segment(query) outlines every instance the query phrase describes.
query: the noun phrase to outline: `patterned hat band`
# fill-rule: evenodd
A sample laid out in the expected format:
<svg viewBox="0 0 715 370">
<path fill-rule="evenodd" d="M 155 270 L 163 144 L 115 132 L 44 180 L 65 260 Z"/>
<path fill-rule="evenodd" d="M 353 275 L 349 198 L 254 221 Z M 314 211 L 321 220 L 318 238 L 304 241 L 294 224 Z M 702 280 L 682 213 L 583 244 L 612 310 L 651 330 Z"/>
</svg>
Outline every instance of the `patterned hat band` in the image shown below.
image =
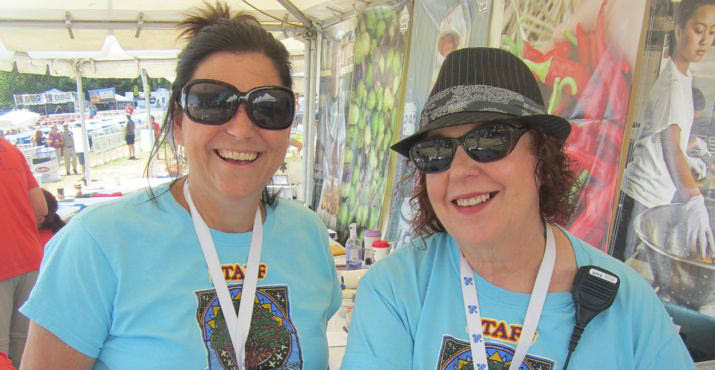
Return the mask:
<svg viewBox="0 0 715 370">
<path fill-rule="evenodd" d="M 470 112 L 491 112 L 509 114 L 517 117 L 546 114 L 543 107 L 527 97 L 513 91 L 498 87 L 487 85 L 460 85 L 450 87 L 431 96 L 426 102 L 421 115 L 420 128 L 423 128 L 436 119 L 453 113 Z"/>
<path fill-rule="evenodd" d="M 456 49 L 448 55 L 440 67 L 440 71 L 429 96 L 422 110 L 418 129 L 413 134 L 403 138 L 392 146 L 393 150 L 408 158 L 410 148 L 430 131 L 438 129 L 468 124 L 478 124 L 483 122 L 501 119 L 517 119 L 522 124 L 541 129 L 545 133 L 565 143 L 571 128 L 569 122 L 564 118 L 546 113 L 538 82 L 527 65 L 516 56 L 504 50 L 496 48 L 474 48 Z"/>
</svg>

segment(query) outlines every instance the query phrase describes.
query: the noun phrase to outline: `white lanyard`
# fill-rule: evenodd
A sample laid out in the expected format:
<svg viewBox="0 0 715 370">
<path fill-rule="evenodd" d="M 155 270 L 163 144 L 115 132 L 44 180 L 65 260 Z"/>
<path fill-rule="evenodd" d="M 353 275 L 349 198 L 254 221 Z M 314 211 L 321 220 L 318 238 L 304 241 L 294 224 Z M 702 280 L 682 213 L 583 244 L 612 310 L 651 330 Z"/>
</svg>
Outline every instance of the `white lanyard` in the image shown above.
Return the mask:
<svg viewBox="0 0 715 370">
<path fill-rule="evenodd" d="M 259 265 L 262 246 L 262 222 L 260 205 L 256 212 L 244 280 L 239 307 L 239 311 L 237 315 L 222 271 L 214 244 L 208 227 L 193 203 L 189 190 L 189 183 L 188 178 L 184 184 L 184 196 L 189 206 L 191 217 L 215 288 L 236 356 L 237 363 L 240 369 L 245 369 L 245 345 L 250 327 L 257 282 Z"/>
<path fill-rule="evenodd" d="M 546 223 L 546 245 L 544 255 L 537 276 L 528 306 L 525 319 L 517 346 L 509 369 L 514 370 L 519 368 L 532 342 L 544 303 L 552 275 L 555 262 L 555 241 L 550 226 Z M 477 290 L 473 275 L 473 271 L 460 251 L 460 271 L 461 277 L 460 282 L 462 289 L 465 313 L 468 325 L 469 341 L 473 359 L 473 369 L 488 369 L 488 364 L 481 322 L 481 318 L 477 296 Z"/>
</svg>

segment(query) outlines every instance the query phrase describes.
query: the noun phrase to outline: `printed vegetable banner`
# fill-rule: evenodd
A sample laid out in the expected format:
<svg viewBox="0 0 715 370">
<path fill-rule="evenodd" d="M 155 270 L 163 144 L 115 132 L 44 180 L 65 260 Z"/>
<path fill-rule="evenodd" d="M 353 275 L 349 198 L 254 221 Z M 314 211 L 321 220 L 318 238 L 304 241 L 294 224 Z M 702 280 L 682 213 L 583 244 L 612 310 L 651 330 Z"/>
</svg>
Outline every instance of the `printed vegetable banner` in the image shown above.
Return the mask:
<svg viewBox="0 0 715 370">
<path fill-rule="evenodd" d="M 393 129 L 397 121 L 399 89 L 404 61 L 407 27 L 409 18 L 405 0 L 367 7 L 357 18 L 353 54 L 353 68 L 350 100 L 345 131 L 345 143 L 343 151 L 342 176 L 340 186 L 340 197 L 336 227 L 341 240 L 346 239 L 349 223 L 356 222 L 361 230 L 378 227 L 385 187 Z"/>
<path fill-rule="evenodd" d="M 624 261 L 651 283 L 676 323 L 684 326 L 683 331 L 687 336 L 686 343 L 697 361 L 697 353 L 711 356 L 707 360 L 715 357 L 712 335 L 707 336 L 707 345 L 698 342 L 691 329 L 715 331 L 715 244 L 712 239 L 712 231 L 715 226 L 715 136 L 713 132 L 715 91 L 715 52 L 712 47 L 715 40 L 715 3 L 698 0 L 683 0 L 677 3 L 666 0 L 653 0 L 644 54 L 636 120 L 631 131 L 629 156 L 623 173 L 616 232 L 611 245 L 612 255 Z"/>
<path fill-rule="evenodd" d="M 501 43 L 503 48 L 509 50 L 526 62 L 540 83 L 548 113 L 566 117 L 572 123 L 572 131 L 567 141 L 566 151 L 573 161 L 578 181 L 573 193 L 577 198 L 575 212 L 567 227 L 572 233 L 596 247 L 607 251 L 609 229 L 617 187 L 618 167 L 624 134 L 632 76 L 645 8 L 645 0 L 610 0 L 560 1 L 557 7 L 554 1 L 521 0 L 506 2 Z"/>
<path fill-rule="evenodd" d="M 356 20 L 355 17 L 326 29 L 322 47 L 321 64 L 323 69 L 321 73 L 317 123 L 317 140 L 314 173 L 315 184 L 314 193 L 316 197 L 314 208 L 327 226 L 333 229 L 337 228 L 337 215 L 340 202 L 340 186 L 342 181 L 344 148 L 353 69 L 353 49 Z"/>
</svg>

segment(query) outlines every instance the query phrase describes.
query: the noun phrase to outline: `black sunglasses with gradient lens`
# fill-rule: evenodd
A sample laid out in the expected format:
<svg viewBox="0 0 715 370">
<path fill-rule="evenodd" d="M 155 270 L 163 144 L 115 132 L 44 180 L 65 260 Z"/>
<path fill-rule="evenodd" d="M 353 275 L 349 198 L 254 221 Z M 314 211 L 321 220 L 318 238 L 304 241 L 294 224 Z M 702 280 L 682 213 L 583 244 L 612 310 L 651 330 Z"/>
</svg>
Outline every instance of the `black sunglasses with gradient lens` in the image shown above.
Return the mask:
<svg viewBox="0 0 715 370">
<path fill-rule="evenodd" d="M 189 81 L 181 90 L 179 105 L 191 120 L 198 123 L 213 125 L 221 125 L 229 121 L 236 113 L 241 102 L 245 102 L 248 116 L 260 128 L 271 130 L 282 130 L 290 127 L 293 121 L 295 110 L 295 99 L 293 91 L 285 87 L 279 86 L 270 86 L 258 87 L 244 93 L 232 85 L 221 81 L 202 79 Z"/>
<path fill-rule="evenodd" d="M 492 122 L 480 126 L 457 138 L 437 137 L 429 137 L 417 142 L 410 148 L 409 155 L 418 170 L 427 173 L 434 173 L 446 170 L 450 167 L 458 146 L 462 145 L 469 156 L 477 162 L 492 162 L 506 157 L 515 147 L 519 139 L 529 128 L 523 127 L 517 127 L 505 122 Z"/>
</svg>

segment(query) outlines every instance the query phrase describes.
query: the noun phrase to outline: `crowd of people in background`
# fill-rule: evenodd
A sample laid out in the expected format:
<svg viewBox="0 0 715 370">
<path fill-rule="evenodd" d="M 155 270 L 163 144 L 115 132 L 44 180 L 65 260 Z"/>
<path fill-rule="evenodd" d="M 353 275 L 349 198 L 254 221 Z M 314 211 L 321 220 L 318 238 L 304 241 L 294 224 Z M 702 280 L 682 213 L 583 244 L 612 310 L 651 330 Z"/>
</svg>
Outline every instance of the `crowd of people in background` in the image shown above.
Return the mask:
<svg viewBox="0 0 715 370">
<path fill-rule="evenodd" d="M 76 175 L 82 175 L 85 171 L 85 152 L 81 137 L 78 131 L 81 126 L 77 117 L 67 116 L 58 117 L 46 116 L 39 119 L 36 124 L 27 129 L 0 129 L 0 136 L 19 147 L 30 145 L 34 148 L 54 148 L 60 165 L 64 170 L 63 174 L 67 176 Z M 123 113 L 126 117 L 121 131 L 124 143 L 128 150 L 128 160 L 138 160 L 135 149 L 136 135 L 136 130 L 141 123 L 141 119 L 132 118 L 134 111 L 133 107 L 127 106 Z M 153 141 L 159 137 L 160 126 L 152 114 L 147 127 L 152 131 Z M 88 134 L 89 147 L 93 149 L 93 142 L 92 133 Z M 33 132 L 32 136 L 28 137 L 28 132 Z M 78 162 L 81 168 L 78 169 Z"/>
</svg>

